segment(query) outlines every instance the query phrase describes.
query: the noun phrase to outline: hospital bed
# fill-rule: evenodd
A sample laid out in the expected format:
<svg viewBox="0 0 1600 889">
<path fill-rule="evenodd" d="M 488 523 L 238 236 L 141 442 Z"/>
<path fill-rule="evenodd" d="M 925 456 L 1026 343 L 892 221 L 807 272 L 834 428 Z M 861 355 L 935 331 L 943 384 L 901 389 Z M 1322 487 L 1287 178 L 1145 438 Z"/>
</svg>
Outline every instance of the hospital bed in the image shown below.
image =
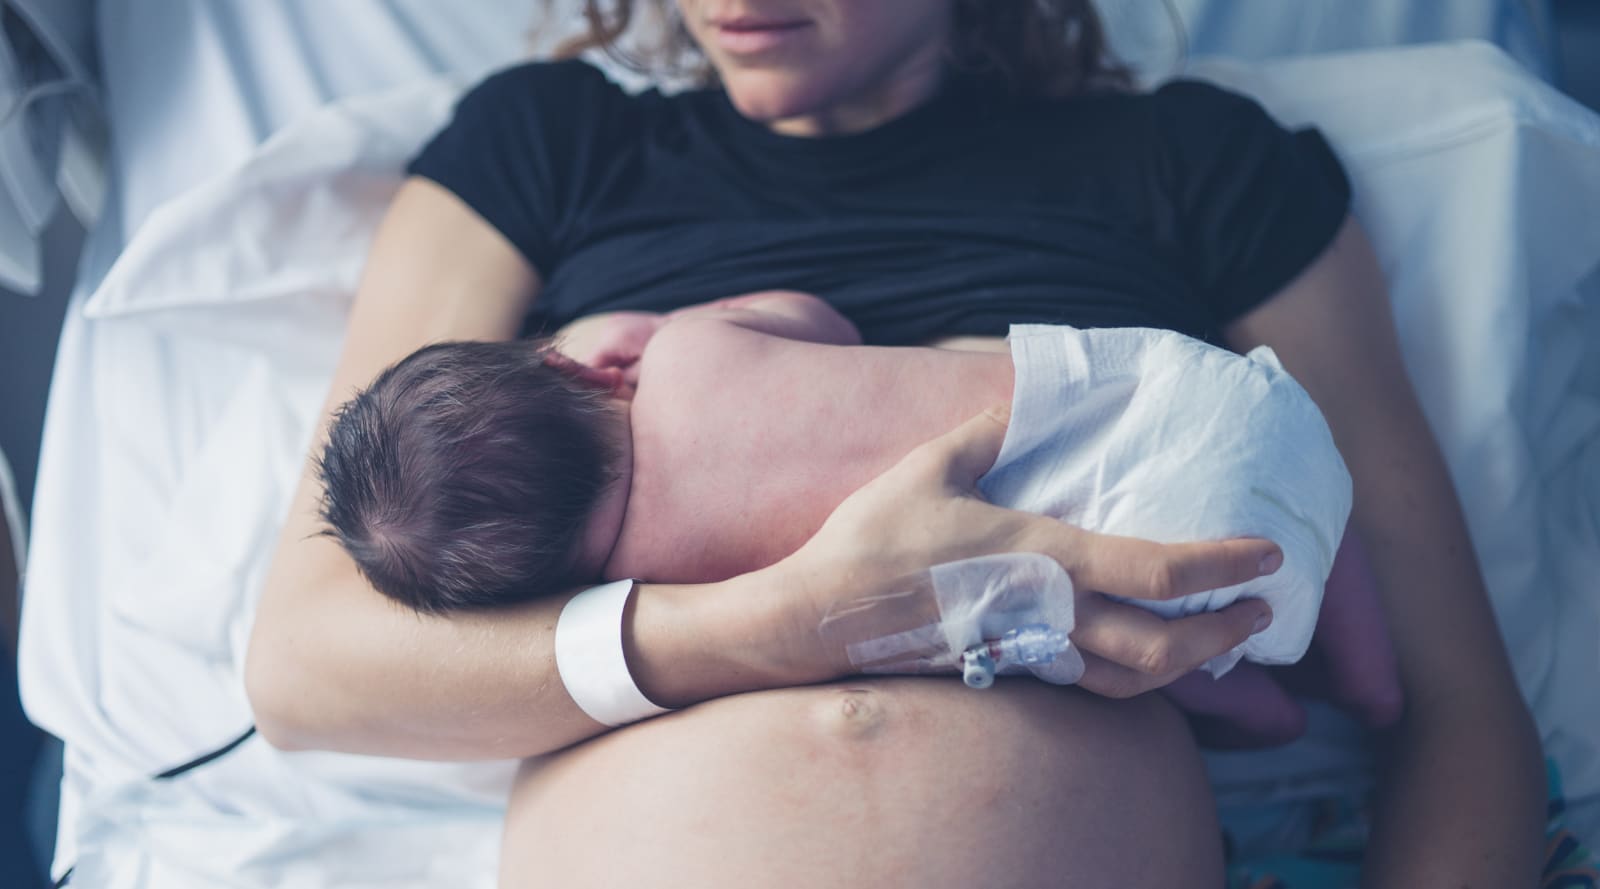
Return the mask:
<svg viewBox="0 0 1600 889">
<path fill-rule="evenodd" d="M 55 875 L 75 866 L 73 885 L 104 887 L 427 887 L 492 885 L 500 814 L 512 764 L 430 764 L 321 753 L 281 754 L 245 732 L 252 722 L 240 678 L 255 598 L 341 338 L 343 318 L 371 232 L 405 159 L 447 114 L 456 93 L 486 70 L 524 55 L 529 45 L 534 3 L 437 4 L 434 0 L 287 0 L 268 4 L 213 0 L 100 0 L 97 11 L 110 145 L 105 210 L 90 236 L 60 346 L 36 491 L 19 669 L 29 716 L 66 743 Z M 1351 171 L 1360 215 L 1390 276 L 1405 354 L 1464 501 L 1517 673 L 1590 840 L 1600 839 L 1600 588 L 1600 275 L 1600 120 L 1532 77 L 1487 43 L 1463 43 L 1255 62 L 1194 61 L 1200 73 L 1259 97 L 1284 123 L 1321 125 Z M 1335 723 L 1270 758 L 1213 759 L 1220 794 L 1237 802 L 1312 791 L 1359 775 L 1363 754 Z M 243 738 L 223 756 L 168 780 L 153 777 Z"/>
</svg>

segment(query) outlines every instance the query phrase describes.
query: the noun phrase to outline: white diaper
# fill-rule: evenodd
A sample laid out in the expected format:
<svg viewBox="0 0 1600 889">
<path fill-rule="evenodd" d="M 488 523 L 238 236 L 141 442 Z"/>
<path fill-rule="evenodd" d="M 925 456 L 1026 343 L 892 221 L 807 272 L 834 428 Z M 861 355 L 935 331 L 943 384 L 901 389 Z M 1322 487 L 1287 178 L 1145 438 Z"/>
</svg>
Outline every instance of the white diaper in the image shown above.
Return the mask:
<svg viewBox="0 0 1600 889">
<path fill-rule="evenodd" d="M 1293 663 L 1304 654 L 1312 637 L 1324 587 L 1351 508 L 1351 481 L 1321 412 L 1265 346 L 1243 357 L 1173 332 L 1136 328 L 1086 330 L 1044 325 L 1017 325 L 1009 336 L 1016 374 L 1011 422 L 999 458 L 979 486 L 993 502 L 1054 517 L 1092 531 L 1169 542 L 1205 541 L 1244 536 L 1267 538 L 1281 546 L 1285 563 L 1275 575 L 1167 602 L 1134 602 L 1168 618 L 1220 609 L 1243 597 L 1263 598 L 1273 608 L 1272 626 L 1205 666 L 1219 676 L 1244 657 L 1262 664 Z"/>
</svg>

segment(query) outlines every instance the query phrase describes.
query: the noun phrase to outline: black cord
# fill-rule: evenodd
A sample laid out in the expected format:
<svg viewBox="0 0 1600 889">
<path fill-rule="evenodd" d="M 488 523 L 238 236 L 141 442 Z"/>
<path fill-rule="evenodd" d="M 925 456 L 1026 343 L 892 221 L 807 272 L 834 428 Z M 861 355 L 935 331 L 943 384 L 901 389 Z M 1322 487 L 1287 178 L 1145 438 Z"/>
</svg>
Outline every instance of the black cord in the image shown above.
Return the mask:
<svg viewBox="0 0 1600 889">
<path fill-rule="evenodd" d="M 152 780 L 169 780 L 208 763 L 228 754 L 251 738 L 256 732 L 256 727 L 252 725 L 238 737 L 221 747 L 201 755 L 193 759 L 152 776 Z"/>
</svg>

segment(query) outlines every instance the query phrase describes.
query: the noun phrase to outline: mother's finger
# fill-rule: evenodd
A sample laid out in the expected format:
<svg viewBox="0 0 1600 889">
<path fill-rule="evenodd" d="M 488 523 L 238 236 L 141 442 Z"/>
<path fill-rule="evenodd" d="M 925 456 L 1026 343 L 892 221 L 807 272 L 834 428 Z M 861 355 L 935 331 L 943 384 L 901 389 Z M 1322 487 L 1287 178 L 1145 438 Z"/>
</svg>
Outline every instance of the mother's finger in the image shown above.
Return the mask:
<svg viewBox="0 0 1600 889">
<path fill-rule="evenodd" d="M 977 480 L 991 469 L 1002 447 L 1010 419 L 1010 405 L 1002 403 L 993 406 L 947 433 L 920 446 L 913 454 L 940 469 L 946 482 L 955 488 L 969 491 L 975 488 Z"/>
<path fill-rule="evenodd" d="M 1057 559 L 1069 573 L 1076 588 L 1099 591 L 1126 598 L 1165 600 L 1238 584 L 1275 572 L 1282 564 L 1281 550 L 1271 541 L 1249 538 L 1207 542 L 1163 544 L 1136 538 L 1097 534 L 1043 518 L 1032 531 L 1045 540 L 1035 548 Z"/>
<path fill-rule="evenodd" d="M 1270 623 L 1270 609 L 1263 600 L 1245 599 L 1221 610 L 1168 621 L 1144 609 L 1093 596 L 1079 596 L 1076 627 L 1071 634 L 1072 641 L 1084 652 L 1150 677 L 1177 676 L 1196 668 L 1210 659 L 1231 650 Z"/>
</svg>

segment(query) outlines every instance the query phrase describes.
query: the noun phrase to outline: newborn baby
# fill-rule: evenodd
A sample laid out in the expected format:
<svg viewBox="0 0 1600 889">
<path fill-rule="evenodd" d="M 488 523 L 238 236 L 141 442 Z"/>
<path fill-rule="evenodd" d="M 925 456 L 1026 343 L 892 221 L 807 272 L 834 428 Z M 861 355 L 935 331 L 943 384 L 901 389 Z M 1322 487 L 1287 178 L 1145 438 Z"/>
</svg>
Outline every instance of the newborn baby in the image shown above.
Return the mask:
<svg viewBox="0 0 1600 889">
<path fill-rule="evenodd" d="M 1282 370 L 1166 332 L 1032 327 L 1013 330 L 1012 355 L 919 348 L 864 348 L 851 324 L 822 301 L 801 294 L 768 292 L 666 314 L 611 316 L 572 360 L 540 342 L 439 344 L 397 363 L 339 411 L 321 462 L 324 518 L 376 588 L 404 604 L 428 612 L 511 604 L 597 579 L 634 578 L 663 582 L 710 582 L 776 562 L 805 543 L 840 501 L 916 447 L 995 403 L 1012 398 L 1014 418 L 1000 457 L 982 485 L 995 502 L 1052 514 L 1093 530 L 1169 540 L 1269 535 L 1286 550 L 1277 590 L 1234 589 L 1153 605 L 1179 612 L 1221 608 L 1242 595 L 1264 595 L 1274 606 L 1274 625 L 1248 642 L 1243 654 L 1266 663 L 1292 662 L 1304 653 L 1349 506 L 1349 482 L 1319 412 Z M 1163 405 L 1131 396 L 1152 367 L 1199 393 L 1222 392 L 1210 429 L 1248 423 L 1265 450 L 1284 438 L 1302 452 L 1303 478 L 1268 478 L 1256 453 L 1210 453 L 1206 465 L 1229 470 L 1216 484 L 1261 495 L 1286 515 L 1274 529 L 1233 526 L 1226 496 L 1174 504 L 1161 477 L 1106 478 L 1111 456 L 1157 434 Z M 1195 429 L 1195 454 L 1205 453 L 1206 431 Z M 1177 517 L 1171 527 L 1150 527 L 1157 514 Z"/>
</svg>

